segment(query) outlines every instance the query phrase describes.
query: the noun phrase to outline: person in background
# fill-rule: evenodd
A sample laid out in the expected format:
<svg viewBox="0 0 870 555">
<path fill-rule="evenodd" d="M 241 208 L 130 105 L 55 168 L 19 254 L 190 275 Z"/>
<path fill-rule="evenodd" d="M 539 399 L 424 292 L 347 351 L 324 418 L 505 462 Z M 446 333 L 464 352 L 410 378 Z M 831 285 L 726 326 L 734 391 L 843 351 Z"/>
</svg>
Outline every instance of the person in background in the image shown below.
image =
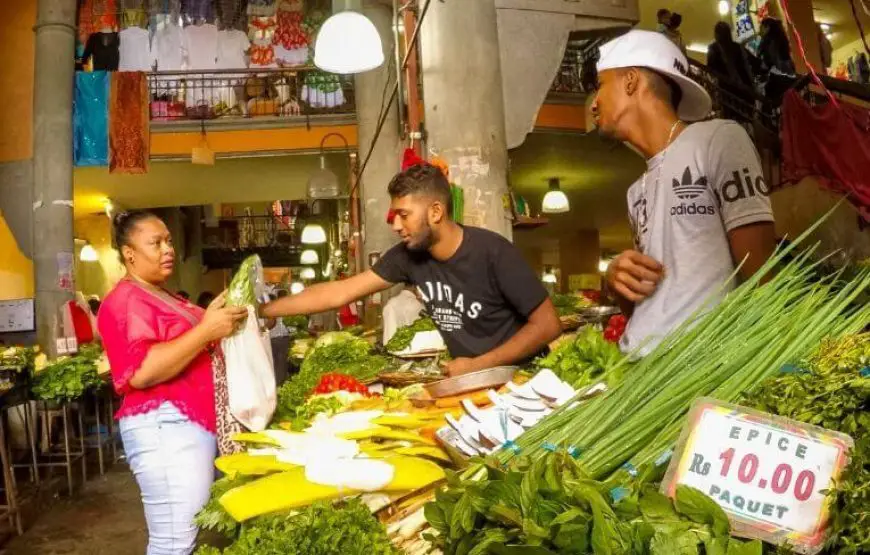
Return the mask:
<svg viewBox="0 0 870 555">
<path fill-rule="evenodd" d="M 263 306 L 262 313 L 268 317 L 315 313 L 340 307 L 400 283 L 416 286 L 428 311 L 441 333 L 453 359 L 446 365 L 447 373 L 453 376 L 500 366 L 523 364 L 545 351 L 549 343 L 561 333 L 561 325 L 553 304 L 539 278 L 523 259 L 519 250 L 501 235 L 485 229 L 460 225 L 451 219 L 452 201 L 449 182 L 440 168 L 421 162 L 397 174 L 388 186 L 393 214 L 392 229 L 401 237 L 402 242 L 388 250 L 371 269 L 339 282 L 315 284 L 300 293 Z"/>
<path fill-rule="evenodd" d="M 708 46 L 707 63 L 709 70 L 718 78 L 720 87 L 727 93 L 742 99 L 749 104 L 753 105 L 753 81 L 751 69 L 744 48 L 733 40 L 731 27 L 728 23 L 719 21 L 714 28 L 715 41 Z M 738 120 L 745 119 L 748 114 L 743 115 L 730 107 L 729 103 L 723 103 L 723 114 L 725 118 Z"/>
<path fill-rule="evenodd" d="M 766 74 L 765 97 L 771 107 L 776 108 L 781 105 L 784 93 L 791 87 L 796 78 L 796 69 L 792 59 L 789 41 L 782 23 L 776 19 L 768 17 L 762 20 L 760 27 L 761 39 L 759 46 L 759 55 L 762 65 L 762 71 Z"/>
<path fill-rule="evenodd" d="M 113 221 L 115 240 L 127 273 L 105 298 L 98 315 L 98 325 L 109 361 L 115 390 L 122 398 L 120 410 L 116 414 L 127 459 L 141 491 L 149 537 L 146 555 L 187 555 L 193 551 L 197 533 L 193 518 L 206 502 L 213 479 L 221 405 L 225 408 L 226 378 L 224 373 L 217 408 L 214 364 L 222 368 L 222 358 L 215 344 L 230 334 L 247 313 L 244 307 L 225 307 L 225 294 L 220 294 L 204 311 L 164 289 L 166 281 L 173 273 L 175 257 L 171 236 L 164 222 L 149 212 L 135 211 L 117 214 Z"/>
<path fill-rule="evenodd" d="M 663 32 L 685 55 L 686 47 L 680 29 L 682 18 L 681 14 L 672 11 Z"/>
<path fill-rule="evenodd" d="M 820 47 L 820 60 L 821 58 L 823 72 L 827 75 L 833 63 L 833 47 L 825 32 L 819 23 L 816 23 L 816 29 Z"/>
<path fill-rule="evenodd" d="M 276 385 L 279 386 L 289 377 L 289 362 L 288 358 L 291 341 L 290 333 L 281 317 L 269 321 L 274 323 L 269 330 L 274 369 L 276 380 Z M 271 302 L 287 296 L 287 291 L 283 290 L 278 290 L 275 294 L 270 296 Z"/>
<path fill-rule="evenodd" d="M 180 290 L 177 292 L 177 296 L 187 301 L 191 300 L 190 299 L 190 294 L 184 290 Z"/>
<path fill-rule="evenodd" d="M 661 33 L 666 34 L 670 23 L 671 13 L 668 9 L 659 9 L 657 12 L 657 31 Z"/>
<path fill-rule="evenodd" d="M 601 134 L 629 144 L 647 159 L 647 170 L 628 190 L 628 206 L 636 247 L 623 252 L 607 266 L 606 288 L 630 319 L 620 343 L 622 351 L 644 357 L 670 332 L 682 324 L 697 311 L 719 301 L 735 285 L 730 279 L 741 260 L 740 277 L 750 277 L 764 264 L 775 248 L 773 216 L 759 157 L 748 134 L 740 125 L 728 120 L 698 121 L 708 117 L 713 103 L 704 88 L 688 76 L 686 56 L 658 32 L 634 30 L 601 46 L 598 68 L 599 88 L 590 109 Z"/>
<path fill-rule="evenodd" d="M 420 301 L 416 289 L 412 286 L 406 285 L 399 294 L 392 298 L 384 305 L 382 313 L 383 329 L 383 345 L 387 344 L 399 328 L 413 324 L 420 316 L 425 307 Z"/>
<path fill-rule="evenodd" d="M 198 297 L 196 304 L 201 308 L 206 309 L 211 303 L 215 298 L 214 293 L 208 291 L 202 291 Z"/>
</svg>

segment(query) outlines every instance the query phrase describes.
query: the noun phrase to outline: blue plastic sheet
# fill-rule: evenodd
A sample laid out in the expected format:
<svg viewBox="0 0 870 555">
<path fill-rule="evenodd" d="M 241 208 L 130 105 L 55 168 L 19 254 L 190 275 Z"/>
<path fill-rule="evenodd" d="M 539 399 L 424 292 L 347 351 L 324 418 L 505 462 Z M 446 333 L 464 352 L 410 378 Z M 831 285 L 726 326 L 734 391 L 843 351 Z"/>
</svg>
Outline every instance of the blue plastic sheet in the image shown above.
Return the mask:
<svg viewBox="0 0 870 555">
<path fill-rule="evenodd" d="M 73 130 L 73 150 L 75 166 L 108 166 L 108 107 L 110 76 L 105 70 L 97 72 L 76 72 L 74 101 Z"/>
</svg>

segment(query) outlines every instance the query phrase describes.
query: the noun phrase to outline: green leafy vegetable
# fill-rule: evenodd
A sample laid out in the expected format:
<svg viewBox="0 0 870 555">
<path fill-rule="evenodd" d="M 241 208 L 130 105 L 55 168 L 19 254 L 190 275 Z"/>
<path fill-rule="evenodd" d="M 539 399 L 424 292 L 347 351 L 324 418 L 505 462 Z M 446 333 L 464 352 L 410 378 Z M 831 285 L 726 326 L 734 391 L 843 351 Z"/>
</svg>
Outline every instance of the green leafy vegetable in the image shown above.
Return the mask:
<svg viewBox="0 0 870 555">
<path fill-rule="evenodd" d="M 274 421 L 292 420 L 296 415 L 295 409 L 303 404 L 324 374 L 337 372 L 351 376 L 362 382 L 370 382 L 387 366 L 388 361 L 385 357 L 373 354 L 373 347 L 365 340 L 343 332 L 330 332 L 320 337 L 312 350 L 308 352 L 302 363 L 299 373 L 287 380 L 278 390 L 278 406 L 274 417 Z"/>
<path fill-rule="evenodd" d="M 423 317 L 418 319 L 410 325 L 401 327 L 397 330 L 384 347 L 388 352 L 393 353 L 401 352 L 410 347 L 414 337 L 418 332 L 438 330 L 431 318 L 427 317 Z"/>
<path fill-rule="evenodd" d="M 246 306 L 248 305 L 257 306 L 257 302 L 255 286 L 258 280 L 262 280 L 262 264 L 258 255 L 253 255 L 246 258 L 242 263 L 233 278 L 229 286 L 226 301 L 227 306 Z"/>
<path fill-rule="evenodd" d="M 70 357 L 61 357 L 34 374 L 33 379 L 32 391 L 35 397 L 40 400 L 62 402 L 73 400 L 82 396 L 87 390 L 98 386 L 102 383 L 98 375 L 95 360 L 86 355 L 78 355 Z"/>
<path fill-rule="evenodd" d="M 225 555 L 399 555 L 398 549 L 393 546 L 384 528 L 363 503 L 353 498 L 342 506 L 320 503 L 309 506 L 295 514 L 280 514 L 256 519 L 244 525 L 238 538 L 234 543 L 221 552 Z M 197 555 L 218 555 L 221 551 L 210 547 L 197 550 Z"/>
<path fill-rule="evenodd" d="M 293 408 L 294 415 L 289 420 L 292 431 L 300 432 L 305 430 L 310 424 L 313 418 L 319 414 L 333 415 L 344 407 L 342 403 L 336 396 L 317 396 L 310 399 L 302 405 Z"/>
<path fill-rule="evenodd" d="M 870 365 L 870 332 L 825 339 L 801 366 L 806 371 L 793 371 L 772 377 L 751 390 L 739 402 L 745 406 L 848 434 L 856 441 L 850 455 L 850 462 L 830 492 L 831 508 L 830 534 L 825 547 L 829 552 L 847 555 L 870 552 L 870 413 L 867 408 L 870 401 L 870 376 L 865 369 Z"/>
<path fill-rule="evenodd" d="M 257 478 L 256 476 L 245 476 L 240 474 L 232 478 L 225 477 L 215 481 L 210 488 L 210 496 L 208 502 L 195 516 L 194 523 L 200 528 L 216 532 L 231 538 L 235 537 L 240 525 L 226 512 L 218 501 L 224 494 L 233 489 Z"/>
<path fill-rule="evenodd" d="M 544 357 L 536 359 L 533 364 L 537 370 L 550 369 L 562 380 L 569 384 L 576 390 L 608 378 L 616 379 L 616 374 L 607 374 L 611 370 L 617 368 L 623 357 L 617 346 L 613 343 L 606 341 L 600 331 L 592 326 L 587 326 L 580 331 L 575 339 L 565 341 Z"/>
</svg>

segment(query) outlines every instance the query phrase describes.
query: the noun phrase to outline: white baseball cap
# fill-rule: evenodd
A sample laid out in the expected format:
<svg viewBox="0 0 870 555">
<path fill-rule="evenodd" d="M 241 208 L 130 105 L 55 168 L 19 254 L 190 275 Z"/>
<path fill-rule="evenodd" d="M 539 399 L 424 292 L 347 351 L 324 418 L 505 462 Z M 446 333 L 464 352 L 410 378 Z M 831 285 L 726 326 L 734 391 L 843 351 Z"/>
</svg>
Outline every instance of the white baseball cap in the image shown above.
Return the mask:
<svg viewBox="0 0 870 555">
<path fill-rule="evenodd" d="M 682 120 L 691 121 L 701 120 L 710 114 L 712 107 L 712 101 L 706 90 L 699 84 L 688 76 L 688 62 L 686 57 L 674 43 L 662 33 L 642 30 L 633 30 L 600 46 L 600 58 L 596 66 L 599 72 L 612 69 L 635 67 L 647 68 L 671 79 L 678 85 L 682 92 L 682 97 L 676 113 Z"/>
</svg>

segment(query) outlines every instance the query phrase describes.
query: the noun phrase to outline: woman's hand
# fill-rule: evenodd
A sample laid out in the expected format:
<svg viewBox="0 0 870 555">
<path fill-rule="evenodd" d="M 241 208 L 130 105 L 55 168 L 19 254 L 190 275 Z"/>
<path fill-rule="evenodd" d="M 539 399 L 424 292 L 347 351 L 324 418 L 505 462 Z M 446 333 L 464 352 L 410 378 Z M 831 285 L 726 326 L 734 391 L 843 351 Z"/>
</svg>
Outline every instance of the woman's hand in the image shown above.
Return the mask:
<svg viewBox="0 0 870 555">
<path fill-rule="evenodd" d="M 216 341 L 225 338 L 234 332 L 237 323 L 243 320 L 247 316 L 248 312 L 246 307 L 229 307 L 225 306 L 226 300 L 226 290 L 210 303 L 199 326 L 205 335 L 207 341 Z"/>
</svg>

